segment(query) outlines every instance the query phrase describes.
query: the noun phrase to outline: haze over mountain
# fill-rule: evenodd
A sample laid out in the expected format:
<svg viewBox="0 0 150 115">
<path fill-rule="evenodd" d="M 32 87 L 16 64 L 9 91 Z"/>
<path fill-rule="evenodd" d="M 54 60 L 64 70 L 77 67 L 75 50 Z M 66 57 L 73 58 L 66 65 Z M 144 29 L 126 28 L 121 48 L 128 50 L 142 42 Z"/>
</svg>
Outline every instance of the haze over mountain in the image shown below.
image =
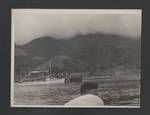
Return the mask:
<svg viewBox="0 0 150 115">
<path fill-rule="evenodd" d="M 55 63 L 55 65 L 60 67 L 61 69 L 61 66 L 66 66 L 71 65 L 70 70 L 71 68 L 71 71 L 76 68 L 79 72 L 79 65 L 82 66 L 84 71 L 90 71 L 91 68 L 102 69 L 107 69 L 119 66 L 120 65 L 124 66 L 126 68 L 132 67 L 135 68 L 139 68 L 140 66 L 140 48 L 141 40 L 139 39 L 134 39 L 117 35 L 110 35 L 99 33 L 96 34 L 78 35 L 73 37 L 69 39 L 55 39 L 51 37 L 47 36 L 40 38 L 35 39 L 28 43 L 18 47 L 22 49 L 20 50 L 15 49 L 17 54 L 22 51 L 21 55 L 16 54 L 16 61 L 17 65 L 20 64 L 19 66 L 15 66 L 17 67 L 21 66 L 24 61 L 22 60 L 26 60 L 24 64 L 24 70 L 31 70 L 37 68 L 44 68 L 43 64 L 44 65 L 48 64 L 50 60 L 53 60 L 55 62 L 61 62 L 59 63 Z M 21 56 L 20 62 L 17 58 Z M 64 60 L 67 60 L 67 64 L 64 63 Z M 26 52 L 26 56 L 25 57 L 23 52 Z"/>
<path fill-rule="evenodd" d="M 42 37 L 45 36 L 50 36 L 56 39 L 69 39 L 79 34 L 83 35 L 90 34 L 99 33 L 99 32 L 107 34 L 113 34 L 132 37 L 137 38 L 141 36 L 141 11 L 140 9 L 128 10 L 123 9 L 115 10 L 86 10 L 65 10 L 59 9 L 61 10 L 43 9 L 13 9 L 12 12 L 12 24 L 14 35 L 16 45 L 17 44 L 22 45 L 27 43 L 36 38 Z"/>
</svg>

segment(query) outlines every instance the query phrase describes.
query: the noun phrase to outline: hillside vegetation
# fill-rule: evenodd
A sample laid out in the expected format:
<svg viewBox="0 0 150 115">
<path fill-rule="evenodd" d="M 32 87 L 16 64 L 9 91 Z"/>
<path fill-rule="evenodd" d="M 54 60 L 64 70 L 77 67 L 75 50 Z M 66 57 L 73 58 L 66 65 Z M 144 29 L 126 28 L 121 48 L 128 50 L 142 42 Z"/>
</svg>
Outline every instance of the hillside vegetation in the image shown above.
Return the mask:
<svg viewBox="0 0 150 115">
<path fill-rule="evenodd" d="M 84 72 L 89 72 L 93 73 L 104 72 L 109 72 L 111 69 L 116 68 L 122 68 L 127 70 L 140 69 L 141 39 L 137 39 L 116 35 L 110 35 L 98 33 L 97 34 L 79 35 L 69 39 L 58 39 L 47 36 L 35 39 L 28 43 L 24 45 L 20 46 L 16 45 L 15 50 L 15 73 L 17 74 L 24 73 L 30 70 L 37 69 L 42 69 L 40 70 L 48 69 L 49 63 L 52 62 L 54 66 L 57 71 L 61 71 Z"/>
</svg>

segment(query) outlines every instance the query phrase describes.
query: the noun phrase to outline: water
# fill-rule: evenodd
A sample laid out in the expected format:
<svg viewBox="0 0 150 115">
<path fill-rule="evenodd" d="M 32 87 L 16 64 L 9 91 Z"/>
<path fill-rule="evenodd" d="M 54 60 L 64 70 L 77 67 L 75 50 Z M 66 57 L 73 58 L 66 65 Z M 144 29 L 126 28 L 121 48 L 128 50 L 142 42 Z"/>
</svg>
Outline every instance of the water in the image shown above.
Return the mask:
<svg viewBox="0 0 150 115">
<path fill-rule="evenodd" d="M 80 94 L 80 84 L 74 84 L 66 85 L 62 82 L 57 82 L 55 83 L 43 83 L 45 84 L 39 83 L 26 83 L 28 84 L 22 83 L 15 83 L 14 97 L 14 104 L 17 105 L 63 105 L 70 100 L 79 96 Z M 103 99 L 105 104 L 108 105 L 117 105 L 115 106 L 122 105 L 139 105 L 140 103 L 140 97 L 139 99 L 140 93 L 140 80 L 129 80 L 125 79 L 124 81 L 118 82 L 118 79 L 115 83 L 114 79 L 112 82 L 104 82 L 106 81 L 100 82 L 99 80 L 99 87 L 98 92 L 99 90 L 99 94 Z"/>
</svg>

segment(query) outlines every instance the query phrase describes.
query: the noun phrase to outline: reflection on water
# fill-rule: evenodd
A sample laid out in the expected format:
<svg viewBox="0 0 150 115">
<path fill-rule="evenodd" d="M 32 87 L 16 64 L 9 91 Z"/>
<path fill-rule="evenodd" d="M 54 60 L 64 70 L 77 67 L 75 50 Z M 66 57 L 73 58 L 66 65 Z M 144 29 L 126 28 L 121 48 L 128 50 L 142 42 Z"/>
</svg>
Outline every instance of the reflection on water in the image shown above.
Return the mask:
<svg viewBox="0 0 150 115">
<path fill-rule="evenodd" d="M 79 96 L 80 94 L 80 84 L 76 84 L 66 85 L 63 83 L 44 84 L 40 84 L 22 85 L 15 83 L 15 93 L 14 98 L 15 96 L 14 103 L 16 105 L 59 105 L 63 105 L 70 100 Z M 140 104 L 140 100 L 139 96 L 140 94 L 140 90 L 139 81 L 127 81 L 129 82 L 124 82 L 118 83 L 114 82 L 106 83 L 104 82 L 99 84 L 99 94 L 103 99 L 106 105 L 138 105 Z"/>
</svg>

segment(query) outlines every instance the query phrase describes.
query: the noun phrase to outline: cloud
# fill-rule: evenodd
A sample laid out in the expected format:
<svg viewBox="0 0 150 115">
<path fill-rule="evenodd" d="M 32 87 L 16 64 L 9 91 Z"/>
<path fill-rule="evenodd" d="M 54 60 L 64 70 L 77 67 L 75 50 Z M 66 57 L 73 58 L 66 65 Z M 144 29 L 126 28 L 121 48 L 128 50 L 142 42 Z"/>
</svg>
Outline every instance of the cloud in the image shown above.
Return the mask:
<svg viewBox="0 0 150 115">
<path fill-rule="evenodd" d="M 85 34 L 92 33 L 101 32 L 109 34 L 117 34 L 119 35 L 130 36 L 134 38 L 137 38 L 141 36 L 141 13 L 138 11 L 134 13 L 130 13 L 126 12 L 122 13 L 107 13 L 105 10 L 105 13 L 93 13 L 95 12 L 89 13 L 52 13 L 50 12 L 51 10 L 44 12 L 38 12 L 35 10 L 32 11 L 32 13 L 29 9 L 28 11 L 24 10 L 14 10 L 13 13 L 13 18 L 15 33 L 15 42 L 18 44 L 24 44 L 36 38 L 44 36 L 51 36 L 57 39 L 61 39 L 62 38 L 67 39 L 73 37 L 74 35 L 81 34 Z"/>
</svg>

